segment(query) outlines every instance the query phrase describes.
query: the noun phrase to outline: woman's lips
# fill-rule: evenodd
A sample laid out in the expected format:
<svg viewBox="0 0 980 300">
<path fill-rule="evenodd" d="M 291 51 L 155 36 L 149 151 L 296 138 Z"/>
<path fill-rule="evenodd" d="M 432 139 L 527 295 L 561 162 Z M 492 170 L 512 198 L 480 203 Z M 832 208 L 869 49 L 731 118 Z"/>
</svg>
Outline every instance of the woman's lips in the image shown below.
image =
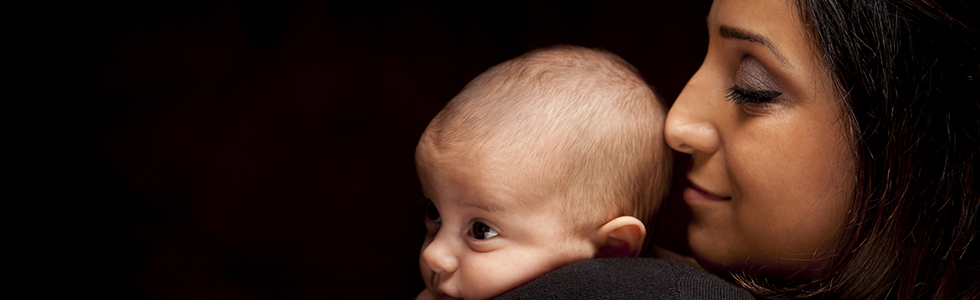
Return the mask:
<svg viewBox="0 0 980 300">
<path fill-rule="evenodd" d="M 722 197 L 708 192 L 694 184 L 689 182 L 689 186 L 684 189 L 683 196 L 686 202 L 690 203 L 694 202 L 715 201 L 726 201 L 731 200 L 731 197 Z"/>
</svg>

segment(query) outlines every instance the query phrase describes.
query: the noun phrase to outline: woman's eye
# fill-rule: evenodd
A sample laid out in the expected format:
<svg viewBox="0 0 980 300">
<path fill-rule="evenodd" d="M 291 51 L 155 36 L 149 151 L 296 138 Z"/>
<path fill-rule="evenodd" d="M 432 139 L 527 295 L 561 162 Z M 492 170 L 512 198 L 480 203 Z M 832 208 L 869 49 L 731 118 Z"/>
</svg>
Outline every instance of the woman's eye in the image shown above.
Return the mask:
<svg viewBox="0 0 980 300">
<path fill-rule="evenodd" d="M 474 222 L 472 226 L 472 236 L 478 240 L 482 240 L 491 238 L 500 235 L 496 231 L 487 225 L 481 222 Z"/>
<path fill-rule="evenodd" d="M 441 217 L 438 210 L 431 200 L 427 200 L 426 209 L 426 217 L 428 221 L 435 223 L 440 223 L 441 221 Z"/>
<path fill-rule="evenodd" d="M 727 90 L 726 98 L 730 101 L 738 105 L 746 105 L 765 106 L 778 100 L 776 98 L 782 95 L 778 78 L 766 69 L 758 60 L 751 56 L 747 56 L 742 59 L 736 72 L 734 80 L 736 84 Z"/>
<path fill-rule="evenodd" d="M 726 98 L 730 101 L 736 104 L 764 104 L 772 102 L 774 99 L 782 94 L 781 92 L 769 90 L 761 90 L 745 89 L 736 85 L 728 89 L 728 92 Z"/>
</svg>

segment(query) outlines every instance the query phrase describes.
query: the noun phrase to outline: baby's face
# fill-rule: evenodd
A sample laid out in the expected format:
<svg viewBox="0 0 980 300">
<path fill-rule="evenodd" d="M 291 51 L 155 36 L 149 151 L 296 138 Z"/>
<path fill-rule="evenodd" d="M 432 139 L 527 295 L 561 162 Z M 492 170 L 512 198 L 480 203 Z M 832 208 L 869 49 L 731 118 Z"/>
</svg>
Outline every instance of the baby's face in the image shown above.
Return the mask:
<svg viewBox="0 0 980 300">
<path fill-rule="evenodd" d="M 564 228 L 560 213 L 547 204 L 551 196 L 534 187 L 530 182 L 539 182 L 526 165 L 520 165 L 504 157 L 481 157 L 463 151 L 430 156 L 418 163 L 419 177 L 426 197 L 430 199 L 425 220 L 427 231 L 420 255 L 420 269 L 428 290 L 437 298 L 451 297 L 470 299 L 485 299 L 502 294 L 552 270 L 578 260 L 593 257 L 596 252 L 596 247 L 587 233 L 574 233 Z"/>
</svg>

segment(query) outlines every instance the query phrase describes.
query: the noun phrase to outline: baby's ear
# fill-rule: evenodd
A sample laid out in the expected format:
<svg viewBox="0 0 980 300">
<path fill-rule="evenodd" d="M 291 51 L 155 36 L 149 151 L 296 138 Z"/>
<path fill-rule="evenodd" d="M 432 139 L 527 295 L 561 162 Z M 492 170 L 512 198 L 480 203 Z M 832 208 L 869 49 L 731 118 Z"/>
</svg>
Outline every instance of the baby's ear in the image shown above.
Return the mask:
<svg viewBox="0 0 980 300">
<path fill-rule="evenodd" d="M 638 256 L 642 248 L 646 232 L 645 227 L 641 221 L 634 217 L 630 216 L 621 216 L 610 221 L 600 227 L 596 233 L 596 241 L 599 247 L 596 258 L 611 257 L 631 257 Z"/>
</svg>

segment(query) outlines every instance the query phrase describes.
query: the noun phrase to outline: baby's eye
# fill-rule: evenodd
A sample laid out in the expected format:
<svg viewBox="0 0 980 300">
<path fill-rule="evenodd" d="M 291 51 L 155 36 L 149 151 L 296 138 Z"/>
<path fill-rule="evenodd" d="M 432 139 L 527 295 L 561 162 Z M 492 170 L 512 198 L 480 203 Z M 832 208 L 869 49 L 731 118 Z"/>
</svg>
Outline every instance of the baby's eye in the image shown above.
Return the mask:
<svg viewBox="0 0 980 300">
<path fill-rule="evenodd" d="M 431 200 L 427 200 L 426 206 L 426 217 L 428 221 L 435 223 L 440 223 L 441 221 L 441 217 L 438 210 Z"/>
<path fill-rule="evenodd" d="M 478 240 L 482 240 L 491 238 L 500 235 L 496 231 L 487 225 L 478 221 L 473 223 L 472 230 L 472 236 Z"/>
</svg>

